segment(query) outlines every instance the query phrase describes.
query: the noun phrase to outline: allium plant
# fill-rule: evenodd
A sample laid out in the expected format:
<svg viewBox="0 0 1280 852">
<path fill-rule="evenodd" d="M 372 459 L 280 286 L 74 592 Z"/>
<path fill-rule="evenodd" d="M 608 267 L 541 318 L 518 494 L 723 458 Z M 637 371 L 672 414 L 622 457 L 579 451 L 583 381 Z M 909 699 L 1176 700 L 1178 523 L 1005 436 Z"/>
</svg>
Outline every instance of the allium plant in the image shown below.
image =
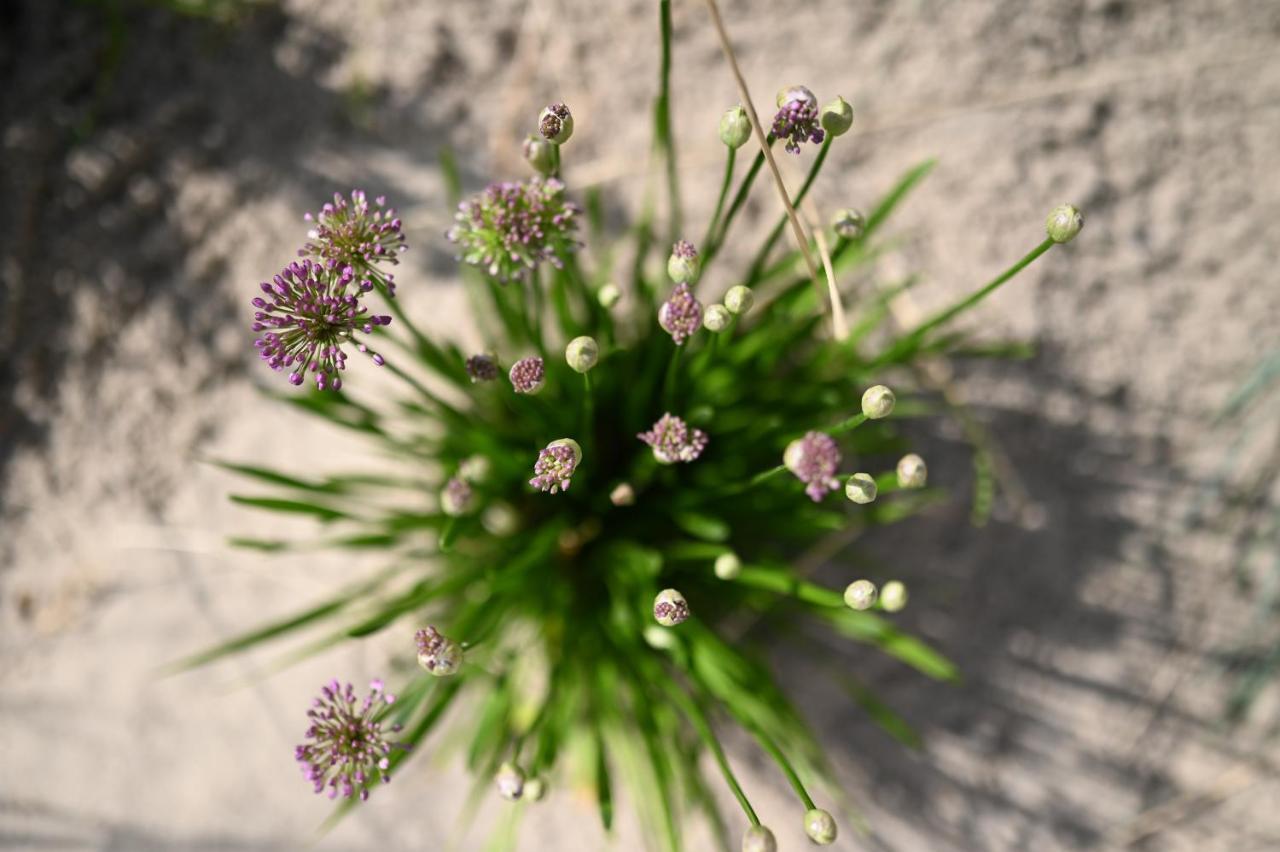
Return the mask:
<svg viewBox="0 0 1280 852">
<path fill-rule="evenodd" d="M 784 88 L 771 124 L 762 124 L 744 85 L 740 104 L 682 132 L 724 141 L 727 167 L 715 211 L 695 242 L 682 215 L 666 73 L 656 98 L 655 145 L 667 182 L 669 220 L 658 222 L 650 204 L 615 246 L 597 196 L 576 191 L 568 148 L 576 119 L 564 104 L 530 108 L 525 149 L 532 176 L 497 183 L 465 202 L 449 152 L 439 155 L 458 215 L 447 237 L 459 251 L 458 279 L 477 305 L 483 355 L 417 326 L 404 309 L 427 298 L 409 282 L 396 297 L 387 269 L 405 246 L 400 218 L 359 191 L 321 208 L 295 262 L 253 298 L 257 347 L 270 366 L 298 380 L 312 373 L 314 388 L 280 388 L 286 402 L 341 426 L 396 460 L 385 476 L 364 470 L 308 476 L 247 464 L 226 465 L 270 490 L 232 498 L 257 509 L 313 516 L 325 532 L 302 542 L 242 537 L 237 544 L 272 551 L 294 547 L 378 550 L 393 565 L 312 608 L 188 659 L 192 665 L 302 632 L 316 633 L 310 652 L 384 633 L 399 650 L 386 666 L 401 687 L 394 705 L 379 685 L 365 702 L 332 684 L 308 715 L 298 756 L 312 785 L 354 803 L 410 756 L 433 750 L 429 735 L 446 725 L 467 743 L 465 761 L 487 793 L 529 803 L 566 786 L 593 790 L 607 828 L 620 783 L 642 815 L 651 848 L 680 849 L 684 817 L 695 811 L 751 849 L 773 849 L 775 836 L 830 844 L 849 805 L 836 785 L 826 753 L 776 679 L 753 623 L 814 625 L 886 653 L 930 678 L 953 679 L 956 670 L 940 653 L 897 628 L 889 616 L 907 604 L 907 588 L 889 577 L 881 589 L 850 568 L 839 545 L 858 529 L 900 521 L 939 496 L 895 426 L 898 415 L 928 409 L 913 383 L 922 360 L 946 356 L 965 340 L 952 322 L 1051 248 L 1076 236 L 1083 220 L 1074 208 L 1058 208 L 1048 220 L 1049 236 L 993 281 L 910 329 L 891 325 L 887 305 L 907 284 L 872 285 L 888 216 L 933 165 L 915 167 L 879 201 L 843 197 L 833 234 L 813 234 L 795 215 L 832 148 L 858 145 L 851 108 L 837 96 L 819 115 L 817 96 L 801 85 Z M 798 802 L 787 822 L 763 827 L 718 740 L 723 724 L 743 728 L 788 780 Z M 780 205 L 781 181 L 757 180 L 778 142 L 804 159 L 806 143 L 819 144 L 803 184 Z M 751 193 L 779 217 L 758 245 L 747 247 L 732 226 Z M 375 340 L 398 387 L 362 391 L 363 363 L 346 370 L 346 351 L 370 351 Z M 733 829 L 717 808 L 702 758 L 707 755 L 745 814 Z M 900 735 L 906 725 L 878 701 L 863 701 L 875 722 Z M 827 553 L 832 586 L 806 576 L 812 553 Z M 671 17 L 665 0 L 660 18 L 664 69 L 670 60 Z M 741 176 L 734 159 L 746 145 L 754 160 Z M 591 114 L 579 113 L 577 133 L 592 134 Z M 795 631 L 771 629 L 767 651 Z M 579 254 L 583 218 L 593 251 Z M 860 286 L 842 289 L 859 269 Z"/>
</svg>

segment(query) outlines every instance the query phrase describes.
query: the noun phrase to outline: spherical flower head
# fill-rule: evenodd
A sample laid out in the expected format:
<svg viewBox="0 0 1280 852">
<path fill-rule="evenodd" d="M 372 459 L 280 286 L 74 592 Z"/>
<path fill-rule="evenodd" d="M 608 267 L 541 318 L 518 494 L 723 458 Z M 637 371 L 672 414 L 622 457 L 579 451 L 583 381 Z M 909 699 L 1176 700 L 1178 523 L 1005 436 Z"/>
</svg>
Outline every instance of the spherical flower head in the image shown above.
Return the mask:
<svg viewBox="0 0 1280 852">
<path fill-rule="evenodd" d="M 688 285 L 682 282 L 676 286 L 668 300 L 664 302 L 659 311 L 659 325 L 671 335 L 676 345 L 680 345 L 701 327 L 703 309 L 701 304 L 693 295 Z"/>
<path fill-rule="evenodd" d="M 541 491 L 553 494 L 568 490 L 573 475 L 582 457 L 581 446 L 574 439 L 563 438 L 552 442 L 544 449 L 540 451 L 534 467 L 534 475 L 529 484 Z"/>
<path fill-rule="evenodd" d="M 355 338 L 356 333 L 370 334 L 378 327 L 391 324 L 391 316 L 371 315 L 358 299 L 366 282 L 358 282 L 352 266 L 339 266 L 336 261 L 321 263 L 311 260 L 292 263 L 270 281 L 259 284 L 262 294 L 251 301 L 255 309 L 252 331 L 263 333 L 254 341 L 261 357 L 275 371 L 289 370 L 289 382 L 301 386 L 308 371 L 312 372 L 317 390 L 339 390 L 342 383 L 339 373 L 345 369 L 346 357 L 343 347 L 349 343 L 380 366 L 384 359 Z"/>
<path fill-rule="evenodd" d="M 441 510 L 450 517 L 457 517 L 467 513 L 473 505 L 473 490 L 466 480 L 460 477 L 453 477 L 447 483 L 440 496 Z"/>
<path fill-rule="evenodd" d="M 825 137 L 825 132 L 819 125 L 819 113 L 816 99 L 812 92 L 803 86 L 793 86 L 779 92 L 777 103 L 779 109 L 774 119 L 771 132 L 775 139 L 786 139 L 785 150 L 795 154 L 799 154 L 801 144 L 806 142 L 821 143 Z"/>
<path fill-rule="evenodd" d="M 713 333 L 718 333 L 724 331 L 729 325 L 732 320 L 732 315 L 726 306 L 718 304 L 713 304 L 706 308 L 703 319 L 703 326 Z"/>
<path fill-rule="evenodd" d="M 351 191 L 350 201 L 338 193 L 315 214 L 307 213 L 303 218 L 313 225 L 308 232 L 308 241 L 299 252 L 299 256 L 326 262 L 332 261 L 341 266 L 351 266 L 366 272 L 383 263 L 391 265 L 398 264 L 398 255 L 407 249 L 401 229 L 403 223 L 393 208 L 386 207 L 385 197 L 375 197 L 372 206 L 363 190 Z"/>
<path fill-rule="evenodd" d="M 752 825 L 745 831 L 742 842 L 742 852 L 777 852 L 777 844 L 773 833 L 766 827 L 762 825 Z"/>
<path fill-rule="evenodd" d="M 845 208 L 837 211 L 832 220 L 832 227 L 837 236 L 843 239 L 850 240 L 857 239 L 865 233 L 865 218 L 860 211 L 850 208 Z"/>
<path fill-rule="evenodd" d="M 874 479 L 869 473 L 861 472 L 852 475 L 846 483 L 845 488 L 846 497 L 851 501 L 861 505 L 871 503 L 877 498 L 878 488 Z"/>
<path fill-rule="evenodd" d="M 634 489 L 629 483 L 623 482 L 614 487 L 610 493 L 610 500 L 613 505 L 619 507 L 634 505 L 636 497 Z"/>
<path fill-rule="evenodd" d="M 542 800 L 545 796 L 548 788 L 548 785 L 544 778 L 537 776 L 526 780 L 523 787 L 522 798 L 527 801 L 537 802 Z"/>
<path fill-rule="evenodd" d="M 597 293 L 597 298 L 599 303 L 604 309 L 609 310 L 617 304 L 621 297 L 621 292 L 619 287 L 615 284 L 611 282 L 602 286 Z"/>
<path fill-rule="evenodd" d="M 805 832 L 816 845 L 830 845 L 835 841 L 837 834 L 837 827 L 834 819 L 830 813 L 822 809 L 815 808 L 806 812 L 804 819 Z"/>
<path fill-rule="evenodd" d="M 566 348 L 566 361 L 573 370 L 580 373 L 585 373 L 592 369 L 598 362 L 599 350 L 596 340 L 589 336 L 580 336 L 570 341 Z"/>
<path fill-rule="evenodd" d="M 679 625 L 689 618 L 690 612 L 687 602 L 681 593 L 674 589 L 664 589 L 656 597 L 654 603 L 654 616 L 658 623 L 667 627 Z"/>
<path fill-rule="evenodd" d="M 896 398 L 892 390 L 885 385 L 877 385 L 865 390 L 861 400 L 862 413 L 869 419 L 879 419 L 889 416 L 894 409 Z"/>
<path fill-rule="evenodd" d="M 860 579 L 849 584 L 844 591 L 843 598 L 846 605 L 852 609 L 859 611 L 865 611 L 873 606 L 877 598 L 877 588 L 870 580 Z"/>
<path fill-rule="evenodd" d="M 504 762 L 499 768 L 494 778 L 494 782 L 500 795 L 508 801 L 515 801 L 520 799 L 524 793 L 525 783 L 525 776 L 523 770 L 511 762 Z"/>
<path fill-rule="evenodd" d="M 903 456 L 898 462 L 896 468 L 896 474 L 899 486 L 905 489 L 917 489 L 925 486 L 927 479 L 927 468 L 925 462 L 919 455 L 913 453 Z"/>
<path fill-rule="evenodd" d="M 539 117 L 539 132 L 548 141 L 558 145 L 566 143 L 572 136 L 574 125 L 572 116 L 567 106 L 562 103 L 554 103 L 544 108 Z"/>
<path fill-rule="evenodd" d="M 524 158 L 536 172 L 544 176 L 552 175 L 556 167 L 556 153 L 554 149 L 555 144 L 539 136 L 529 135 L 522 144 L 522 154 Z"/>
<path fill-rule="evenodd" d="M 472 383 L 486 382 L 496 380 L 499 374 L 499 367 L 496 359 L 492 354 L 483 353 L 469 356 L 465 362 L 465 372 Z"/>
<path fill-rule="evenodd" d="M 819 502 L 830 492 L 840 487 L 836 476 L 842 457 L 835 440 L 825 433 L 810 431 L 804 437 L 791 441 L 784 453 L 784 465 L 806 485 L 805 492 L 814 502 Z"/>
<path fill-rule="evenodd" d="M 329 799 L 337 797 L 367 799 L 374 781 L 389 782 L 390 754 L 394 748 L 406 748 L 401 743 L 392 741 L 387 735 L 401 730 L 399 724 L 385 728 L 379 718 L 383 710 L 395 701 L 395 696 L 385 693 L 380 679 L 372 681 L 369 695 L 362 699 L 358 698 L 351 684 L 341 685 L 336 679 L 323 687 L 307 713 L 309 724 L 305 734 L 306 742 L 295 747 L 295 759 L 301 765 L 305 779 L 313 784 L 316 794 L 328 789 Z"/>
<path fill-rule="evenodd" d="M 1082 215 L 1076 207 L 1065 203 L 1052 210 L 1046 220 L 1046 233 L 1056 243 L 1061 244 L 1069 242 L 1075 238 L 1083 227 L 1084 220 Z"/>
<path fill-rule="evenodd" d="M 707 446 L 709 440 L 707 435 L 699 429 L 689 427 L 684 420 L 665 412 L 649 431 L 637 434 L 639 439 L 651 447 L 655 459 L 661 464 L 688 463 L 696 460 Z"/>
<path fill-rule="evenodd" d="M 448 677 L 457 673 L 463 661 L 463 650 L 457 643 L 443 636 L 433 625 L 415 632 L 415 642 L 417 649 L 417 660 L 420 666 L 429 673 L 438 677 Z"/>
<path fill-rule="evenodd" d="M 750 121 L 745 109 L 740 105 L 735 105 L 726 111 L 722 116 L 719 123 L 719 137 L 724 144 L 731 149 L 740 148 L 749 139 L 752 130 Z"/>
<path fill-rule="evenodd" d="M 730 551 L 721 554 L 717 557 L 714 563 L 714 572 L 717 577 L 722 580 L 729 581 L 736 578 L 740 575 L 742 566 L 740 559 L 735 552 Z"/>
<path fill-rule="evenodd" d="M 564 258 L 576 250 L 579 244 L 575 237 L 579 208 L 564 198 L 564 184 L 556 178 L 535 177 L 525 182 L 498 182 L 490 184 L 484 192 L 460 204 L 455 216 L 455 223 L 445 236 L 459 246 L 458 260 L 481 269 L 503 284 L 521 278 L 541 263 L 547 262 L 558 268 L 563 266 Z"/>
<path fill-rule="evenodd" d="M 853 121 L 853 109 L 842 97 L 838 96 L 823 106 L 820 115 L 820 121 L 823 129 L 834 137 L 842 135 L 850 129 Z"/>
<path fill-rule="evenodd" d="M 545 366 L 542 357 L 533 356 L 521 359 L 515 362 L 509 370 L 509 379 L 516 393 L 535 394 L 541 390 L 545 383 Z"/>
<path fill-rule="evenodd" d="M 729 311 L 736 315 L 743 315 L 750 311 L 754 303 L 754 292 L 748 287 L 744 285 L 735 285 L 726 292 L 724 299 L 724 304 Z"/>
<path fill-rule="evenodd" d="M 885 584 L 881 592 L 880 600 L 882 608 L 888 612 L 898 612 L 906 606 L 908 599 L 908 593 L 904 584 L 895 580 Z"/>
<path fill-rule="evenodd" d="M 686 240 L 679 240 L 673 246 L 672 252 L 668 259 L 667 270 L 670 278 L 677 284 L 695 283 L 700 273 L 700 259 L 694 246 Z"/>
</svg>

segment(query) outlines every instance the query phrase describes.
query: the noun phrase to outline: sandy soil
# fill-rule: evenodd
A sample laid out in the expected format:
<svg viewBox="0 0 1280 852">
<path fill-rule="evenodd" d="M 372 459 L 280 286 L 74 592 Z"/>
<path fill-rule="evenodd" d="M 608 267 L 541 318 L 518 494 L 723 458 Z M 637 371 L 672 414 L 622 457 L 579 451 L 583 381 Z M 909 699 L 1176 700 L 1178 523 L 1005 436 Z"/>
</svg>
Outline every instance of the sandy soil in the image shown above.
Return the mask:
<svg viewBox="0 0 1280 852">
<path fill-rule="evenodd" d="M 799 657 L 777 661 L 818 724 L 874 833 L 833 847 L 909 850 L 1103 849 L 1258 851 L 1280 847 L 1274 686 L 1234 730 L 1222 722 L 1228 677 L 1253 609 L 1232 581 L 1239 536 L 1214 510 L 1226 438 L 1209 421 L 1257 362 L 1280 343 L 1275 223 L 1280 213 L 1280 6 L 1266 2 L 811 2 L 723 2 L 756 98 L 797 80 L 852 101 L 859 116 L 815 196 L 820 208 L 867 204 L 911 164 L 937 154 L 940 166 L 893 224 L 902 244 L 884 270 L 925 272 L 913 309 L 925 311 L 981 281 L 1038 241 L 1044 212 L 1066 199 L 1086 210 L 1086 231 L 977 313 L 983 334 L 1034 341 L 1032 361 L 955 365 L 955 382 L 1007 455 L 1028 503 L 975 531 L 963 500 L 862 544 L 869 566 L 892 564 L 913 590 L 905 620 L 960 661 L 965 684 L 942 688 L 858 651 L 848 661 L 925 735 L 916 754 L 890 741 Z M 367 678 L 386 657 L 378 641 L 325 654 L 277 674 L 261 657 L 178 678 L 156 679 L 160 663 L 320 596 L 369 566 L 323 555 L 266 558 L 227 550 L 226 534 L 273 531 L 265 519 L 227 504 L 228 478 L 200 460 L 228 456 L 306 466 L 318 458 L 359 458 L 360 447 L 263 401 L 245 326 L 247 289 L 286 258 L 301 231 L 300 213 L 352 184 L 389 193 L 405 209 L 414 246 L 402 275 L 405 305 L 450 327 L 462 321 L 434 152 L 445 142 L 461 151 L 467 184 L 522 172 L 514 144 L 541 103 L 563 97 L 579 116 L 568 180 L 607 183 L 620 218 L 637 196 L 656 58 L 653 3 L 558 0 L 446 4 L 366 0 L 358 5 L 298 0 L 260 9 L 234 30 L 131 6 L 113 30 L 95 9 L 32 1 L 0 9 L 3 154 L 0 199 L 0 847 L 38 849 L 297 849 L 328 811 L 296 778 L 291 752 L 304 702 L 331 673 Z M 477 849 L 501 811 L 488 802 L 471 834 L 454 830 L 466 787 L 448 760 L 421 760 L 318 846 L 333 849 Z M 735 95 L 699 2 L 676 2 L 676 122 L 690 221 L 705 222 L 720 167 L 714 121 Z M 562 791 L 528 814 L 524 848 L 599 850 L 606 842 L 589 807 Z M 740 741 L 733 755 L 785 850 L 805 848 L 782 782 Z M 969 458 L 950 430 L 920 428 L 933 479 L 966 494 Z M 1238 457 L 1247 470 L 1269 453 L 1275 413 Z M 759 192 L 747 224 L 773 219 L 773 199 Z M 616 848 L 636 849 L 639 826 L 624 818 Z M 1257 512 L 1279 497 L 1264 481 Z"/>
</svg>

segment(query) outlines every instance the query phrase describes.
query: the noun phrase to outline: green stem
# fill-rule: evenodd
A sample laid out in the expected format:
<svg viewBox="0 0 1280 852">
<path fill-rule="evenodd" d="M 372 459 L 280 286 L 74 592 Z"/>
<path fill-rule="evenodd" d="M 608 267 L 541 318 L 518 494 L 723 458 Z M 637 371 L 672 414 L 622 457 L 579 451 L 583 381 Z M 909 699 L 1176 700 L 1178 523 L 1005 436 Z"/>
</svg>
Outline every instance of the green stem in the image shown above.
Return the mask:
<svg viewBox="0 0 1280 852">
<path fill-rule="evenodd" d="M 710 246 L 722 213 L 724 204 L 732 181 L 736 158 L 736 149 L 732 147 L 727 147 L 726 165 L 722 184 L 712 217 L 701 245 L 705 249 Z"/>
<path fill-rule="evenodd" d="M 744 714 L 735 714 L 743 726 L 754 735 L 761 745 L 779 766 L 799 798 L 807 810 L 815 809 L 815 805 L 808 793 L 791 763 L 780 750 L 777 745 L 754 721 Z"/>
<path fill-rule="evenodd" d="M 864 413 L 859 413 L 837 424 L 833 427 L 827 430 L 829 435 L 838 435 L 855 429 L 867 421 L 867 417 Z"/>
<path fill-rule="evenodd" d="M 669 202 L 670 229 L 669 242 L 673 243 L 680 238 L 682 223 L 681 207 L 679 195 L 678 172 L 672 130 L 670 95 L 672 25 L 670 0 L 660 0 L 661 57 L 660 70 L 660 92 L 656 103 L 655 118 L 656 130 L 665 160 Z"/>
<path fill-rule="evenodd" d="M 784 214 L 776 224 L 757 253 L 749 268 L 747 281 L 755 281 L 766 262 L 769 254 L 780 237 L 788 222 L 788 218 Z M 827 134 L 803 184 L 793 200 L 793 206 L 798 209 L 814 182 L 822 167 L 834 138 L 831 134 Z"/>
<path fill-rule="evenodd" d="M 580 434 L 585 450 L 590 451 L 591 437 L 594 433 L 594 395 L 590 372 L 582 373 L 584 388 L 584 397 L 582 409 L 582 423 Z"/>
<path fill-rule="evenodd" d="M 734 774 L 720 744 L 714 734 L 704 712 L 697 699 L 686 694 L 678 685 L 667 693 L 674 698 L 690 721 L 700 737 L 711 752 L 726 782 L 737 799 L 752 825 L 759 825 L 760 821 Z"/>
<path fill-rule="evenodd" d="M 668 367 L 663 386 L 663 399 L 668 411 L 672 409 L 676 401 L 676 395 L 678 380 L 678 370 L 684 346 L 675 345 Z"/>
<path fill-rule="evenodd" d="M 748 172 L 737 190 L 715 240 L 704 252 L 702 264 L 704 271 L 723 245 L 732 222 L 740 209 L 744 205 L 756 176 L 764 165 L 765 157 L 762 151 L 756 155 Z"/>
</svg>

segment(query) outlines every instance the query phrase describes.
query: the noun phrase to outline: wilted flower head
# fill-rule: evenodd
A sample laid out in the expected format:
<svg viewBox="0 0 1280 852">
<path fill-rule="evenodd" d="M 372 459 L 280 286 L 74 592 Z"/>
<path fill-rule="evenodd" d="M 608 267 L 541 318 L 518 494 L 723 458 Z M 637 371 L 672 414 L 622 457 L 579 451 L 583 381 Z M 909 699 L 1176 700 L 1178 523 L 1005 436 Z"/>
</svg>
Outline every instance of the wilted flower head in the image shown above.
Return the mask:
<svg viewBox="0 0 1280 852">
<path fill-rule="evenodd" d="M 543 387 L 545 380 L 545 367 L 542 357 L 533 356 L 518 360 L 512 366 L 509 372 L 509 378 L 514 389 L 518 393 L 535 394 Z"/>
<path fill-rule="evenodd" d="M 676 286 L 668 300 L 661 307 L 659 313 L 659 325 L 670 334 L 677 345 L 681 345 L 690 336 L 698 330 L 701 325 L 703 311 L 702 306 L 693 295 L 687 284 L 681 283 Z"/>
<path fill-rule="evenodd" d="M 353 343 L 359 351 L 369 353 L 365 344 L 355 342 L 354 332 L 370 333 L 378 326 L 389 325 L 392 317 L 369 314 L 367 308 L 359 303 L 358 297 L 366 282 L 357 283 L 352 266 L 340 266 L 334 261 L 324 264 L 310 260 L 292 263 L 270 281 L 259 285 L 265 295 L 254 298 L 252 303 L 256 309 L 252 329 L 256 332 L 267 332 L 254 341 L 261 357 L 276 372 L 290 368 L 289 381 L 296 385 L 302 384 L 309 369 L 314 373 L 316 388 L 338 390 L 341 386 L 339 372 L 345 369 L 344 343 Z M 371 353 L 374 364 L 382 365 L 384 359 L 378 354 Z"/>
<path fill-rule="evenodd" d="M 442 511 L 447 515 L 453 517 L 462 515 L 471 509 L 473 498 L 473 490 L 466 480 L 459 476 L 450 479 L 441 493 L 440 502 Z"/>
<path fill-rule="evenodd" d="M 669 257 L 667 268 L 669 276 L 676 284 L 692 283 L 696 282 L 700 272 L 700 260 L 697 252 L 692 243 L 682 239 L 676 242 Z"/>
<path fill-rule="evenodd" d="M 417 650 L 417 661 L 422 668 L 431 674 L 440 677 L 451 676 L 459 670 L 463 660 L 463 651 L 457 643 L 441 634 L 433 625 L 416 631 L 414 639 Z"/>
<path fill-rule="evenodd" d="M 402 744 L 390 740 L 377 718 L 381 711 L 395 701 L 395 696 L 384 693 L 382 680 L 372 680 L 370 694 L 362 700 L 358 699 L 351 684 L 341 685 L 336 679 L 321 688 L 321 696 L 313 700 L 312 707 L 307 713 L 310 723 L 305 734 L 307 742 L 295 747 L 295 759 L 302 767 L 304 775 L 318 793 L 329 787 L 329 798 L 358 796 L 362 801 L 368 798 L 370 785 L 377 779 L 388 783 L 389 756 L 393 748 L 404 748 Z M 400 725 L 389 726 L 389 732 L 399 732 Z"/>
<path fill-rule="evenodd" d="M 680 592 L 674 589 L 664 589 L 656 596 L 654 604 L 654 616 L 657 621 L 664 626 L 676 626 L 689 618 L 690 611 L 686 600 Z"/>
<path fill-rule="evenodd" d="M 825 433 L 810 431 L 802 438 L 791 441 L 784 453 L 784 465 L 806 485 L 805 492 L 814 502 L 819 502 L 831 491 L 840 487 L 836 476 L 842 457 L 835 440 Z"/>
<path fill-rule="evenodd" d="M 522 156 L 540 175 L 549 176 L 555 171 L 556 159 L 556 153 L 553 148 L 554 143 L 537 136 L 529 135 L 522 145 Z"/>
<path fill-rule="evenodd" d="M 1067 203 L 1053 209 L 1046 220 L 1046 232 L 1050 239 L 1059 244 L 1070 242 L 1079 233 L 1083 225 L 1083 217 L 1077 208 Z"/>
<path fill-rule="evenodd" d="M 566 361 L 573 370 L 580 373 L 585 373 L 591 370 L 598 362 L 599 354 L 599 348 L 595 339 L 589 336 L 580 336 L 570 341 L 566 348 Z"/>
<path fill-rule="evenodd" d="M 865 231 L 865 218 L 860 211 L 850 208 L 844 208 L 837 211 L 832 220 L 832 227 L 837 236 L 850 240 L 860 238 Z"/>
<path fill-rule="evenodd" d="M 380 263 L 397 264 L 399 254 L 407 249 L 401 229 L 402 223 L 393 208 L 385 207 L 385 197 L 375 197 L 372 208 L 363 190 L 351 191 L 350 202 L 339 193 L 335 193 L 333 202 L 325 204 L 317 214 L 306 213 L 304 219 L 314 224 L 308 233 L 309 240 L 299 252 L 299 256 L 314 258 L 321 261 L 333 261 L 340 265 L 368 269 Z"/>
<path fill-rule="evenodd" d="M 535 476 L 530 480 L 530 484 L 541 491 L 553 494 L 568 490 L 573 475 L 582 457 L 581 446 L 574 439 L 563 438 L 552 442 L 540 452 L 534 467 Z"/>
<path fill-rule="evenodd" d="M 913 453 L 904 456 L 897 462 L 896 471 L 897 479 L 900 487 L 911 489 L 924 487 L 927 480 L 927 468 L 925 462 L 919 455 Z"/>
<path fill-rule="evenodd" d="M 692 462 L 699 457 L 707 445 L 709 439 L 703 431 L 688 426 L 684 420 L 669 413 L 665 413 L 648 432 L 638 433 L 637 437 L 652 448 L 655 459 L 662 464 L 672 464 L 678 462 Z"/>
<path fill-rule="evenodd" d="M 491 276 L 506 284 L 546 261 L 557 267 L 562 266 L 564 257 L 576 250 L 578 243 L 573 237 L 577 224 L 578 207 L 563 197 L 564 184 L 556 178 L 535 177 L 525 182 L 498 182 L 490 184 L 483 193 L 461 203 L 455 217 L 455 224 L 445 235 L 461 248 L 460 261 L 483 269 Z"/>
<path fill-rule="evenodd" d="M 465 364 L 465 370 L 472 383 L 493 381 L 499 376 L 499 370 L 497 361 L 491 354 L 482 353 L 467 357 Z"/>
<path fill-rule="evenodd" d="M 544 138 L 558 145 L 567 142 L 572 136 L 574 125 L 572 116 L 567 106 L 562 103 L 555 103 L 544 108 L 539 117 L 539 131 Z"/>
<path fill-rule="evenodd" d="M 703 319 L 703 325 L 710 331 L 714 333 L 718 333 L 725 330 L 729 325 L 732 319 L 732 315 L 726 306 L 719 304 L 713 304 L 706 308 Z"/>
<path fill-rule="evenodd" d="M 752 289 L 744 285 L 735 285 L 726 292 L 724 299 L 724 304 L 729 311 L 736 315 L 741 315 L 750 311 L 754 303 L 754 293 Z"/>
<path fill-rule="evenodd" d="M 862 611 L 870 608 L 875 603 L 877 596 L 877 589 L 871 581 L 864 579 L 860 579 L 849 584 L 844 591 L 843 598 L 846 605 L 855 610 Z"/>
<path fill-rule="evenodd" d="M 515 801 L 521 798 L 524 792 L 525 778 L 523 770 L 512 762 L 504 762 L 499 768 L 494 778 L 495 784 L 501 796 L 510 801 Z"/>
<path fill-rule="evenodd" d="M 842 97 L 838 96 L 822 107 L 820 118 L 822 127 L 835 138 L 842 135 L 850 129 L 853 121 L 853 109 Z"/>
<path fill-rule="evenodd" d="M 834 819 L 830 813 L 822 809 L 815 808 L 806 812 L 804 819 L 805 832 L 816 845 L 829 845 L 835 841 L 837 834 L 837 827 Z"/>
<path fill-rule="evenodd" d="M 722 115 L 719 125 L 719 136 L 722 142 L 731 149 L 736 149 L 742 146 L 748 139 L 751 133 L 751 124 L 745 109 L 740 105 L 735 105 L 729 109 Z"/>
<path fill-rule="evenodd" d="M 895 406 L 896 398 L 892 390 L 885 385 L 875 385 L 864 392 L 861 401 L 861 408 L 864 415 L 869 419 L 881 419 L 891 414 Z"/>
<path fill-rule="evenodd" d="M 885 584 L 881 593 L 881 607 L 888 612 L 897 612 L 904 608 L 908 599 L 908 592 L 904 584 L 895 580 Z"/>
<path fill-rule="evenodd" d="M 742 852 L 776 852 L 777 848 L 776 840 L 772 832 L 766 827 L 762 825 L 751 825 L 744 834 L 742 844 Z"/>
<path fill-rule="evenodd" d="M 825 132 L 819 125 L 819 114 L 816 98 L 811 91 L 802 86 L 796 86 L 780 91 L 777 101 L 779 109 L 774 119 L 771 132 L 774 138 L 787 140 L 784 147 L 789 152 L 798 154 L 802 143 L 808 142 L 821 143 L 825 137 Z"/>
<path fill-rule="evenodd" d="M 860 472 L 852 475 L 846 483 L 845 488 L 846 497 L 851 501 L 857 504 L 867 504 L 875 501 L 878 491 L 878 487 L 873 476 L 864 472 Z"/>
</svg>

